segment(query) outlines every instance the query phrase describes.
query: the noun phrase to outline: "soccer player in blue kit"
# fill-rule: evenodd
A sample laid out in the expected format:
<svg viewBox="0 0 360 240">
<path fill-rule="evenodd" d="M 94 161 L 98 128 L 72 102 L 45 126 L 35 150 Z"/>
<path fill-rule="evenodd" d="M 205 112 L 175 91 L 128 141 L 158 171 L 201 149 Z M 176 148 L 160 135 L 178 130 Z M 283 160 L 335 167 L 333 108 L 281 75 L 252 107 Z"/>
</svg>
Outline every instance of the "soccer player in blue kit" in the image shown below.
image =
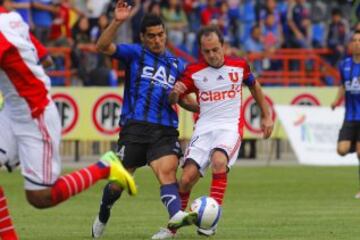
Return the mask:
<svg viewBox="0 0 360 240">
<path fill-rule="evenodd" d="M 345 116 L 344 121 L 339 133 L 337 149 L 338 154 L 342 156 L 352 152 L 356 152 L 360 162 L 360 31 L 356 31 L 351 38 L 350 45 L 352 56 L 346 58 L 340 63 L 339 68 L 342 84 L 339 88 L 336 98 L 331 105 L 332 110 L 336 108 L 345 96 Z M 355 198 L 360 199 L 360 192 L 355 195 Z M 359 166 L 359 182 L 360 180 L 360 164 Z"/>
<path fill-rule="evenodd" d="M 129 18 L 131 7 L 124 1 L 118 1 L 114 13 L 114 18 L 108 27 L 102 34 L 97 43 L 97 49 L 101 52 L 123 61 L 127 67 L 124 94 L 124 99 L 120 121 L 121 130 L 118 143 L 118 154 L 125 168 L 130 172 L 134 173 L 136 169 L 149 164 L 161 186 L 160 191 L 161 199 L 169 214 L 168 228 L 175 229 L 194 223 L 198 214 L 181 211 L 181 203 L 179 195 L 176 174 L 179 158 L 182 154 L 178 138 L 178 119 L 177 114 L 168 101 L 168 96 L 176 80 L 184 69 L 184 62 L 166 50 L 166 33 L 164 24 L 158 16 L 152 15 L 145 15 L 141 23 L 140 36 L 142 44 L 116 44 L 112 42 L 120 25 Z M 120 197 L 122 189 L 115 184 L 109 183 L 104 189 L 99 213 L 92 226 L 92 238 L 99 238 L 102 234 L 110 216 L 111 207 Z M 198 104 L 193 99 L 185 99 L 180 105 L 188 110 L 195 111 L 199 110 Z"/>
</svg>

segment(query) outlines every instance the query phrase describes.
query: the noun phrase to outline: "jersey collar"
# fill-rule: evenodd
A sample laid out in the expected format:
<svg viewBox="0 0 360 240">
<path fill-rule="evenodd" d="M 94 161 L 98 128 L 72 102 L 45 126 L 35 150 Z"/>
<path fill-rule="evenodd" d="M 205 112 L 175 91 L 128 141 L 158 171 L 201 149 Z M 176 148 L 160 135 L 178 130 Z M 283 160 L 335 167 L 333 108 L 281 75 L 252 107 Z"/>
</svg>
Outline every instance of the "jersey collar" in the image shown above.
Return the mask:
<svg viewBox="0 0 360 240">
<path fill-rule="evenodd" d="M 5 8 L 0 6 L 0 14 L 3 13 L 7 13 L 8 12 L 6 8 L 5 10 Z"/>
</svg>

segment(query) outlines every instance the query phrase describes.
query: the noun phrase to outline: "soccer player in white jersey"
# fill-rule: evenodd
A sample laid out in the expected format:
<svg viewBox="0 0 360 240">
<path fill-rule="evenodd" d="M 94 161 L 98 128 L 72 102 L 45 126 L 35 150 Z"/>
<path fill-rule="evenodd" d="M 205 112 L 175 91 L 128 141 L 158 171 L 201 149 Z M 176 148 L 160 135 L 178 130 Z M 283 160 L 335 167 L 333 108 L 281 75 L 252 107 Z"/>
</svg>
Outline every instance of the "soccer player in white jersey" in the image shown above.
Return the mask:
<svg viewBox="0 0 360 240">
<path fill-rule="evenodd" d="M 46 208 L 54 206 L 83 191 L 101 179 L 109 179 L 128 191 L 130 195 L 135 195 L 137 190 L 133 178 L 123 167 L 114 153 L 108 152 L 96 163 L 87 167 L 64 176 L 60 177 L 60 164 L 59 147 L 61 135 L 61 128 L 60 119 L 55 105 L 51 98 L 49 91 L 50 85 L 50 80 L 41 65 L 41 59 L 44 55 L 44 48 L 30 35 L 28 25 L 24 22 L 19 14 L 14 12 L 8 12 L 4 7 L 4 1 L 0 0 L 0 89 L 4 98 L 4 106 L 0 113 L 0 166 L 6 166 L 10 170 L 20 162 L 21 172 L 25 180 L 24 186 L 27 200 L 33 206 L 37 208 Z M 11 221 L 2 187 L 0 185 L 0 239 L 7 240 L 14 240 L 18 239 Z"/>
<path fill-rule="evenodd" d="M 242 140 L 243 130 L 242 101 L 242 83 L 248 86 L 261 111 L 261 126 L 264 138 L 270 137 L 273 127 L 273 123 L 260 85 L 251 72 L 246 60 L 224 57 L 223 36 L 216 26 L 206 26 L 199 31 L 197 39 L 203 59 L 196 63 L 188 65 L 182 76 L 176 84 L 169 97 L 171 102 L 176 103 L 182 96 L 195 91 L 200 105 L 200 114 L 195 126 L 194 132 L 184 157 L 183 170 L 179 183 L 179 191 L 182 202 L 182 208 L 185 209 L 188 203 L 191 190 L 196 183 L 204 174 L 206 169 L 210 166 L 212 171 L 212 180 L 209 195 L 222 205 L 224 195 L 227 185 L 227 174 L 230 167 L 235 163 Z M 165 239 L 174 237 L 174 233 L 166 229 L 154 235 L 153 239 Z M 198 234 L 209 236 L 215 234 L 216 226 L 210 230 L 198 229 Z"/>
</svg>

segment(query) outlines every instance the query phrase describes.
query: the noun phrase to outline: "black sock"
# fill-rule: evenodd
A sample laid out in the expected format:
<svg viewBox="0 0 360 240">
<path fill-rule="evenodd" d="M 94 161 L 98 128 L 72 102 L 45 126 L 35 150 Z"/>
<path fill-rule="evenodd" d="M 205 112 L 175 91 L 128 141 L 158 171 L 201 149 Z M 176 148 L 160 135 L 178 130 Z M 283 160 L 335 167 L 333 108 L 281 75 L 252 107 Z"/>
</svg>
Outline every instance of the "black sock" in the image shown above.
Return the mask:
<svg viewBox="0 0 360 240">
<path fill-rule="evenodd" d="M 108 221 L 110 217 L 110 214 L 111 208 L 116 201 L 120 198 L 122 191 L 117 192 L 112 190 L 109 182 L 105 187 L 103 191 L 102 201 L 100 206 L 99 217 L 100 222 L 105 223 L 105 225 Z"/>
</svg>

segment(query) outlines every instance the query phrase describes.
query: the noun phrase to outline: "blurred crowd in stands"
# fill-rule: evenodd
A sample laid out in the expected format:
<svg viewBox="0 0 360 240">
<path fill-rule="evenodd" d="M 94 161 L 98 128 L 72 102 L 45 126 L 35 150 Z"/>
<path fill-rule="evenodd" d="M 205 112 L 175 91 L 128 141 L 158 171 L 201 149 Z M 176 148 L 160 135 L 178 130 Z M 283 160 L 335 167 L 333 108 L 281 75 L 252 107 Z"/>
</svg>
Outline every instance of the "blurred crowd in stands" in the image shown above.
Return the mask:
<svg viewBox="0 0 360 240">
<path fill-rule="evenodd" d="M 280 48 L 329 48 L 334 52 L 326 58 L 333 67 L 347 54 L 346 46 L 352 31 L 360 29 L 360 1 L 354 0 L 182 0 L 133 0 L 133 5 L 131 20 L 122 25 L 117 37 L 116 42 L 139 42 L 139 24 L 144 13 L 149 12 L 161 15 L 167 25 L 169 41 L 178 48 L 192 56 L 197 57 L 198 51 L 195 41 L 196 32 L 200 26 L 210 24 L 217 24 L 224 33 L 226 48 L 229 55 L 243 56 L 248 53 L 259 52 L 266 54 L 270 54 Z M 73 82 L 83 85 L 118 85 L 118 79 L 109 59 L 95 52 L 94 44 L 101 33 L 111 20 L 116 0 L 8 0 L 9 4 L 18 11 L 29 24 L 34 34 L 49 47 L 71 47 L 72 68 L 76 74 L 78 80 Z M 271 68 L 276 70 L 279 66 L 273 61 L 262 61 L 254 64 L 254 70 L 258 72 Z M 57 70 L 64 68 L 63 57 L 54 56 Z M 53 85 L 64 85 L 63 77 L 52 77 Z"/>
</svg>

